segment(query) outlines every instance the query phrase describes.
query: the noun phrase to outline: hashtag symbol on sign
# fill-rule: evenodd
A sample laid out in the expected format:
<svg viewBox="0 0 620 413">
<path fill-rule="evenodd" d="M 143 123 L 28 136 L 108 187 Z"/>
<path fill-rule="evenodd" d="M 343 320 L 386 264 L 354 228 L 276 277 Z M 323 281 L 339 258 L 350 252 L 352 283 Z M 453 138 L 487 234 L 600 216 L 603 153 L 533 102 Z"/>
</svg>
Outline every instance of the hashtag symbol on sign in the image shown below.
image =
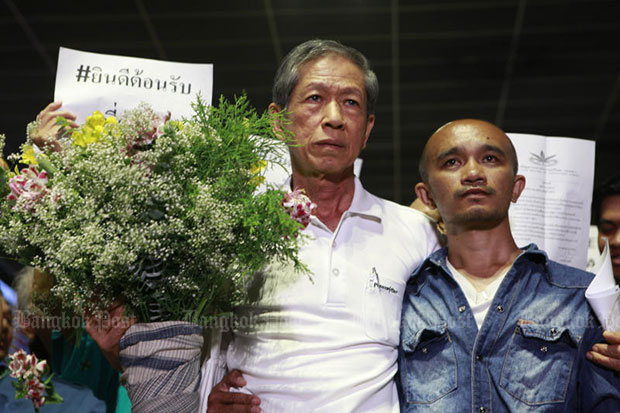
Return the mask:
<svg viewBox="0 0 620 413">
<path fill-rule="evenodd" d="M 89 74 L 91 70 L 90 71 L 90 66 L 86 66 L 86 68 L 84 68 L 84 65 L 80 65 L 80 67 L 78 69 L 78 73 L 76 77 L 78 82 L 81 80 L 86 81 L 88 80 Z"/>
</svg>

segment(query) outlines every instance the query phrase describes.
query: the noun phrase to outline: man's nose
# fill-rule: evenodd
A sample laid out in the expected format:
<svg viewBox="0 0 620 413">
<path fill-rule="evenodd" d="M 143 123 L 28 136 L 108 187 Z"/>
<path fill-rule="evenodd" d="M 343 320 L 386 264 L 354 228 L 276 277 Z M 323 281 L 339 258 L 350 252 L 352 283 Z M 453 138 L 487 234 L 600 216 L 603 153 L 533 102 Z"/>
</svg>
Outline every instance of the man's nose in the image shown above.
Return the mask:
<svg viewBox="0 0 620 413">
<path fill-rule="evenodd" d="M 463 168 L 463 176 L 462 180 L 464 184 L 472 185 L 473 184 L 482 184 L 486 183 L 486 177 L 483 169 L 481 165 L 473 159 L 469 159 Z"/>
<path fill-rule="evenodd" d="M 344 127 L 344 119 L 342 115 L 342 110 L 340 106 L 337 101 L 331 100 L 325 105 L 324 110 L 324 119 L 323 124 L 332 128 L 338 129 Z"/>
<path fill-rule="evenodd" d="M 615 232 L 608 237 L 610 246 L 620 247 L 620 228 L 617 228 Z"/>
</svg>

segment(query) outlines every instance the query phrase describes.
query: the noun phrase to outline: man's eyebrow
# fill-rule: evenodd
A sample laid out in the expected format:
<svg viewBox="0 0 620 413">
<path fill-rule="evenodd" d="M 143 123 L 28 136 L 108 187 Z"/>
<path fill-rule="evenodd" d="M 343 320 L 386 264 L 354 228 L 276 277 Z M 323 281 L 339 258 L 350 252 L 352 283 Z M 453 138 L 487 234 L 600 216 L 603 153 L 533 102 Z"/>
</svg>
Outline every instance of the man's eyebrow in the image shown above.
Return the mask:
<svg viewBox="0 0 620 413">
<path fill-rule="evenodd" d="M 482 152 L 494 152 L 499 154 L 504 157 L 506 156 L 505 151 L 498 146 L 489 144 L 482 145 Z M 462 152 L 462 148 L 458 147 L 453 147 L 441 153 L 437 156 L 436 160 L 441 160 L 452 155 L 458 154 L 458 153 Z"/>
<path fill-rule="evenodd" d="M 461 152 L 460 148 L 458 147 L 453 147 L 441 153 L 437 156 L 436 160 L 442 160 L 442 159 L 458 153 Z"/>
<path fill-rule="evenodd" d="M 497 146 L 488 144 L 484 144 L 486 145 L 483 145 L 483 151 L 488 152 L 495 152 L 505 157 L 506 155 L 504 150 Z"/>
</svg>

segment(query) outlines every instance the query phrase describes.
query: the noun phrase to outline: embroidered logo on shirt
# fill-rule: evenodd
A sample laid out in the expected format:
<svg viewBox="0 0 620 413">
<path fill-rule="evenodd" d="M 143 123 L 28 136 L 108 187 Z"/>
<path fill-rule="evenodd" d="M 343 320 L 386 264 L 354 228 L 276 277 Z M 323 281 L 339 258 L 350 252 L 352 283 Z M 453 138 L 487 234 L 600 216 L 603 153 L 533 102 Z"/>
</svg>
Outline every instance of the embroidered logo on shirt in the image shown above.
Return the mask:
<svg viewBox="0 0 620 413">
<path fill-rule="evenodd" d="M 385 291 L 393 294 L 397 294 L 398 290 L 389 285 L 382 284 L 378 273 L 375 267 L 373 267 L 371 273 L 369 281 L 369 289 L 378 289 L 381 291 Z"/>
</svg>

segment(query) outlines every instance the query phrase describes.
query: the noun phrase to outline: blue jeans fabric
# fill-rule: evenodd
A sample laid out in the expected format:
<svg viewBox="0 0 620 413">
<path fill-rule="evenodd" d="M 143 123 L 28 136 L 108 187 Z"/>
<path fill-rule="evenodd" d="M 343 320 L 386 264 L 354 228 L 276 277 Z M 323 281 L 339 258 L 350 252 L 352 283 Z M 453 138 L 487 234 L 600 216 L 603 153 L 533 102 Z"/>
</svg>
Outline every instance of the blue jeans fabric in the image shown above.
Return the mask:
<svg viewBox="0 0 620 413">
<path fill-rule="evenodd" d="M 532 244 L 524 249 L 502 281 L 479 331 L 465 296 L 446 266 L 447 249 L 442 249 L 430 256 L 410 278 L 405 292 L 402 315 L 399 356 L 399 394 L 402 412 L 507 412 L 620 411 L 620 376 L 585 359 L 585 354 L 595 343 L 603 341 L 601 327 L 585 298 L 585 291 L 592 278 L 592 274 L 549 260 L 544 252 Z"/>
</svg>

